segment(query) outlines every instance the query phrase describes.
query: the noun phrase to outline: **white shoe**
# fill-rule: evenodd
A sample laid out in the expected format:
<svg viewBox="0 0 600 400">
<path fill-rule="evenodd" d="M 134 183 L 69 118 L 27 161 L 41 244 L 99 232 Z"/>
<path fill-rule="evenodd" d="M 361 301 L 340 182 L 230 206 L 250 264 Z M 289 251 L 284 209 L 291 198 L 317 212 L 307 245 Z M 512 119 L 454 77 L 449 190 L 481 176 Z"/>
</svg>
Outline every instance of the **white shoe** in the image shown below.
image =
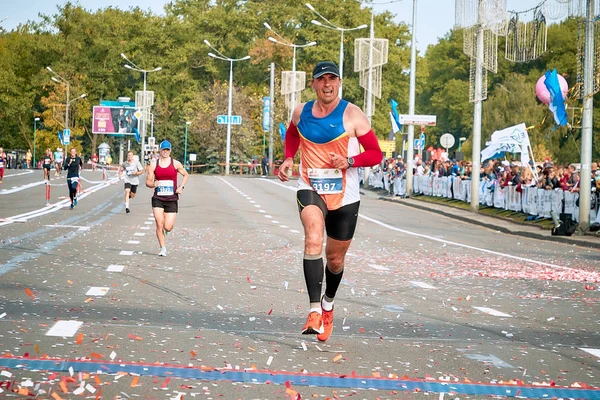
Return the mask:
<svg viewBox="0 0 600 400">
<path fill-rule="evenodd" d="M 167 255 L 167 251 L 166 247 L 162 247 L 160 253 L 159 251 L 158 256 L 166 257 Z"/>
</svg>

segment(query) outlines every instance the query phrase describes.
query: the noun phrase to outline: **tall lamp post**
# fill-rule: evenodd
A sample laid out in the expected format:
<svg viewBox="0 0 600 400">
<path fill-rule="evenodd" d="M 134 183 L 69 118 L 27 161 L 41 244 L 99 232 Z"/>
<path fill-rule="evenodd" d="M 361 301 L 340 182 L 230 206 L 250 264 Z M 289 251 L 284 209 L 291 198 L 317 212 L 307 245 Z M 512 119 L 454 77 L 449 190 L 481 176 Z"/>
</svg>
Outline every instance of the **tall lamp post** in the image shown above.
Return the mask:
<svg viewBox="0 0 600 400">
<path fill-rule="evenodd" d="M 186 121 L 185 127 L 185 131 L 184 150 L 184 166 L 187 165 L 187 151 L 188 133 L 188 127 L 191 123 L 190 121 Z"/>
<path fill-rule="evenodd" d="M 264 22 L 264 26 L 269 30 L 273 32 L 279 39 L 279 40 L 269 36 L 267 39 L 274 43 L 279 44 L 293 48 L 292 78 L 292 88 L 291 95 L 290 120 L 292 115 L 295 103 L 296 85 L 296 49 L 307 47 L 314 46 L 318 43 L 314 41 L 301 45 L 293 44 L 288 42 L 280 35 L 272 29 L 268 23 Z"/>
<path fill-rule="evenodd" d="M 67 90 L 66 98 L 66 102 L 65 121 L 64 125 L 65 127 L 65 131 L 69 130 L 69 108 L 70 104 L 80 99 L 85 98 L 88 94 L 83 94 L 71 101 L 70 100 L 70 83 L 64 78 L 52 70 L 50 66 L 47 66 L 47 70 L 51 72 L 54 76 L 51 77 L 52 80 L 57 83 L 64 84 Z"/>
<path fill-rule="evenodd" d="M 35 169 L 37 164 L 36 163 L 36 137 L 37 123 L 40 119 L 39 117 L 35 117 L 34 120 L 34 135 L 33 154 L 33 168 Z"/>
<path fill-rule="evenodd" d="M 343 76 L 344 56 L 344 33 L 347 31 L 351 31 L 363 29 L 369 26 L 365 24 L 352 28 L 344 28 L 337 26 L 330 21 L 322 15 L 310 4 L 306 2 L 306 6 L 313 12 L 325 21 L 327 25 L 313 19 L 311 22 L 313 24 L 327 29 L 339 31 L 341 32 L 339 59 L 340 80 L 341 82 L 338 95 L 341 100 L 342 97 Z"/>
<path fill-rule="evenodd" d="M 146 108 L 149 107 L 146 103 L 147 74 L 149 73 L 161 71 L 163 67 L 157 67 L 153 69 L 143 69 L 139 67 L 133 62 L 126 57 L 124 53 L 121 53 L 121 57 L 128 63 L 123 65 L 124 67 L 131 70 L 143 73 L 143 77 L 144 107 L 143 113 L 144 117 L 142 125 L 141 142 L 141 153 L 143 154 L 146 132 L 146 118 L 147 112 Z"/>
<path fill-rule="evenodd" d="M 211 45 L 208 40 L 204 40 L 204 43 L 210 48 L 218 54 L 210 52 L 208 54 L 210 57 L 221 60 L 226 61 L 230 63 L 229 79 L 228 102 L 228 109 L 227 132 L 226 153 L 226 157 L 225 174 L 229 176 L 230 168 L 230 160 L 231 138 L 231 130 L 232 108 L 232 96 L 233 74 L 233 63 L 250 59 L 250 56 L 248 55 L 244 57 L 236 59 L 228 57 L 224 55 Z"/>
</svg>

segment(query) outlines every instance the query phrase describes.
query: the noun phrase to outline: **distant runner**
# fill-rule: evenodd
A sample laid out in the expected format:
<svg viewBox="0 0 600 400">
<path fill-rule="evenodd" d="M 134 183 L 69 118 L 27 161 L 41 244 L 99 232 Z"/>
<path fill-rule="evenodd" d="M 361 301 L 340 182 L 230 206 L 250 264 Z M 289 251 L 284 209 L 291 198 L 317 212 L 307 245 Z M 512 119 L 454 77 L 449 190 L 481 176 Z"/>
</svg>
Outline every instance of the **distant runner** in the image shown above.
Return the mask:
<svg viewBox="0 0 600 400">
<path fill-rule="evenodd" d="M 54 153 L 54 159 L 56 172 L 55 175 L 57 177 L 61 175 L 63 159 L 63 152 L 62 148 L 58 147 Z"/>
<path fill-rule="evenodd" d="M 134 153 L 130 150 L 127 154 L 127 159 L 119 168 L 119 180 L 125 172 L 124 181 L 125 201 L 126 213 L 130 213 L 129 202 L 129 198 L 133 199 L 135 197 L 139 183 L 139 175 L 143 174 L 144 168 L 140 162 L 134 158 Z"/>
<path fill-rule="evenodd" d="M 2 184 L 2 182 L 4 174 L 5 165 L 7 161 L 6 152 L 5 154 L 2 147 L 0 147 L 0 184 Z"/>
<path fill-rule="evenodd" d="M 83 166 L 83 163 L 81 159 L 77 154 L 76 148 L 71 148 L 70 152 L 70 156 L 65 162 L 64 169 L 67 170 L 67 183 L 69 190 L 69 195 L 71 202 L 70 209 L 73 209 L 77 204 L 77 189 L 79 182 L 79 175 L 80 171 Z"/>
<path fill-rule="evenodd" d="M 44 180 L 50 181 L 50 173 L 52 166 L 54 162 L 53 156 L 50 148 L 47 148 L 45 153 L 42 159 L 42 167 Z"/>
</svg>

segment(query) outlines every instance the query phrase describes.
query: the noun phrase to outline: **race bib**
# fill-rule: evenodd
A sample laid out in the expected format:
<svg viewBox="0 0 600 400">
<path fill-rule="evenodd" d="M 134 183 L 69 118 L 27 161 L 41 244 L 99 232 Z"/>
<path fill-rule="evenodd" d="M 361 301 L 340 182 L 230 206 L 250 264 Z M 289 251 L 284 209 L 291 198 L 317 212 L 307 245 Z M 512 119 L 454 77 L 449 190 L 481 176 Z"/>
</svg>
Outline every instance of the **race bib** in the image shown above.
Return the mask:
<svg viewBox="0 0 600 400">
<path fill-rule="evenodd" d="M 127 176 L 131 176 L 134 171 L 134 168 L 132 167 L 128 167 L 127 169 L 126 167 L 126 172 Z"/>
<path fill-rule="evenodd" d="M 160 180 L 158 181 L 157 194 L 159 196 L 169 196 L 174 194 L 174 182 L 171 180 Z"/>
<path fill-rule="evenodd" d="M 316 169 L 308 168 L 307 172 L 311 187 L 319 194 L 335 194 L 342 193 L 343 186 L 342 179 L 342 171 L 338 169 Z"/>
</svg>

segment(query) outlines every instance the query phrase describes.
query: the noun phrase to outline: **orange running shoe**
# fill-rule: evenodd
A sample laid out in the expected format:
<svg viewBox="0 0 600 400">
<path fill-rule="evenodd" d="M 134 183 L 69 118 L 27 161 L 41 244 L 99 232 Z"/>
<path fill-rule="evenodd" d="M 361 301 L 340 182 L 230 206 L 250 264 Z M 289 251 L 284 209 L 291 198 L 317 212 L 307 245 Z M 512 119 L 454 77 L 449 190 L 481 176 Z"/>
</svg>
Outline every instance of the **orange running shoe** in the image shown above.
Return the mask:
<svg viewBox="0 0 600 400">
<path fill-rule="evenodd" d="M 323 328 L 322 317 L 318 312 L 314 311 L 309 314 L 305 325 L 302 330 L 302 334 L 323 334 Z"/>
<path fill-rule="evenodd" d="M 331 311 L 322 310 L 323 332 L 317 335 L 317 340 L 324 342 L 328 340 L 332 333 L 333 329 L 333 325 L 334 317 L 333 319 L 334 311 L 333 307 Z"/>
</svg>

